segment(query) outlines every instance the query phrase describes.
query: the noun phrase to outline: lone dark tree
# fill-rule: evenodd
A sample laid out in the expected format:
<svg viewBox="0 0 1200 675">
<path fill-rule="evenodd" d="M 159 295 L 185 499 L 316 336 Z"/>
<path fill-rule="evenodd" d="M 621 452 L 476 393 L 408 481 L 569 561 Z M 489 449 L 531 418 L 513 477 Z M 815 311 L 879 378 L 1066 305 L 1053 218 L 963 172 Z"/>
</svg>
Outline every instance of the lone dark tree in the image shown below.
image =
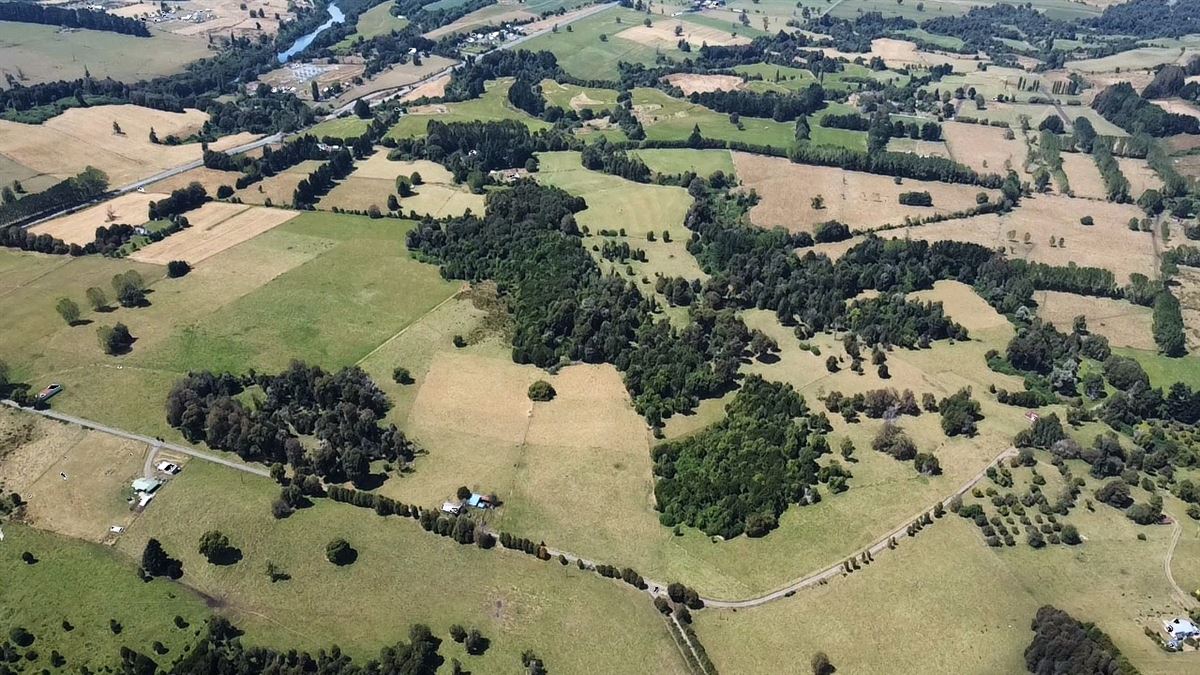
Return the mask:
<svg viewBox="0 0 1200 675">
<path fill-rule="evenodd" d="M 537 380 L 528 387 L 528 396 L 531 400 L 536 401 L 543 402 L 552 400 L 557 393 L 551 384 L 543 380 Z"/>
<path fill-rule="evenodd" d="M 56 306 L 56 310 L 68 325 L 74 325 L 80 320 L 80 309 L 77 303 L 70 299 L 64 297 L 58 299 Z"/>
<path fill-rule="evenodd" d="M 90 287 L 85 292 L 87 300 L 92 309 L 96 311 L 102 311 L 108 307 L 108 299 L 103 290 L 97 287 Z"/>
<path fill-rule="evenodd" d="M 836 668 L 831 663 L 828 656 L 822 651 L 818 651 L 813 656 L 811 660 L 811 666 L 813 675 L 831 675 L 836 672 Z"/>
<path fill-rule="evenodd" d="M 199 553 L 204 556 L 211 564 L 218 564 L 222 562 L 227 558 L 231 548 L 229 540 L 227 536 L 217 530 L 211 530 L 206 532 L 200 537 L 198 549 Z"/>
<path fill-rule="evenodd" d="M 173 579 L 177 579 L 182 576 L 182 566 L 180 561 L 170 558 L 157 539 L 151 538 L 147 542 L 142 555 L 140 570 L 147 577 L 165 576 Z"/>
<path fill-rule="evenodd" d="M 351 564 L 356 559 L 356 553 L 349 543 L 344 539 L 338 538 L 329 542 L 326 548 L 326 556 L 329 561 L 334 564 L 340 566 Z"/>
</svg>

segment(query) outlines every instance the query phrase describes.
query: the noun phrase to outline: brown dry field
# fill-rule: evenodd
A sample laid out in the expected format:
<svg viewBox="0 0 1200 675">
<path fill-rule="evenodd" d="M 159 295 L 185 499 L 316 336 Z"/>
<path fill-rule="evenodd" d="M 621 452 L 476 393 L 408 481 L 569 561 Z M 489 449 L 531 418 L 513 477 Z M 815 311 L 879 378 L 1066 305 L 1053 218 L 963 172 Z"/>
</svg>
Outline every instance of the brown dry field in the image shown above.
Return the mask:
<svg viewBox="0 0 1200 675">
<path fill-rule="evenodd" d="M 762 200 L 749 213 L 754 224 L 763 227 L 781 226 L 792 231 L 810 231 L 815 224 L 836 219 L 854 228 L 876 228 L 886 225 L 900 225 L 907 216 L 917 217 L 952 212 L 974 207 L 976 195 L 981 191 L 978 187 L 926 181 L 906 180 L 897 186 L 892 177 L 843 170 L 836 168 L 795 164 L 785 159 L 734 152 L 733 157 L 738 177 L 745 189 L 756 189 Z M 933 198 L 933 207 L 902 206 L 898 202 L 898 194 L 909 191 L 929 191 Z M 816 194 L 824 197 L 825 207 L 819 210 L 812 209 L 811 200 Z M 995 191 L 981 190 L 995 197 Z"/>
<path fill-rule="evenodd" d="M 30 228 L 31 232 L 38 234 L 49 234 L 66 242 L 82 245 L 94 241 L 96 228 L 115 224 L 139 225 L 148 221 L 148 203 L 167 197 L 162 193 L 142 193 L 132 192 L 74 213 L 65 215 Z M 107 215 L 110 208 L 116 218 L 110 220 Z"/>
<path fill-rule="evenodd" d="M 140 476 L 148 448 L 143 444 L 13 411 L 0 411 L 0 472 L 5 488 L 20 494 L 27 503 L 26 518 L 34 526 L 74 537 L 98 542 L 106 540 L 111 525 L 128 526 L 135 517 L 122 493 L 132 479 Z"/>
<path fill-rule="evenodd" d="M 402 102 L 411 101 L 426 97 L 433 98 L 438 98 L 444 96 L 446 87 L 450 81 L 451 75 L 445 75 L 441 77 L 433 79 L 418 86 L 398 99 Z"/>
<path fill-rule="evenodd" d="M 705 92 L 735 90 L 743 88 L 744 82 L 740 77 L 729 75 L 707 75 L 684 73 L 676 73 L 663 78 L 669 83 L 680 88 L 685 94 L 689 95 L 695 92 Z"/>
<path fill-rule="evenodd" d="M 1152 189 L 1159 190 L 1162 186 L 1162 182 L 1158 175 L 1148 164 L 1146 160 L 1126 157 L 1116 157 L 1117 161 L 1123 174 L 1130 183 L 1130 194 L 1135 199 L 1141 195 L 1145 190 Z"/>
<path fill-rule="evenodd" d="M 538 18 L 535 14 L 519 9 L 512 9 L 505 11 L 496 12 L 497 5 L 492 5 L 473 12 L 449 24 L 442 26 L 424 34 L 425 37 L 435 41 L 442 37 L 461 32 L 470 31 L 477 28 L 490 25 L 498 25 L 502 23 L 528 21 Z"/>
<path fill-rule="evenodd" d="M 225 151 L 243 145 L 247 144 L 262 138 L 262 134 L 255 134 L 248 132 L 242 132 L 224 137 L 222 137 L 209 144 L 209 148 L 214 151 Z"/>
<path fill-rule="evenodd" d="M 1189 350 L 1200 349 L 1200 269 L 1180 266 L 1180 273 L 1173 279 L 1179 284 L 1175 292 L 1181 304 L 1187 342 Z"/>
<path fill-rule="evenodd" d="M 225 204 L 210 202 L 196 212 L 189 212 L 189 219 L 192 226 L 161 241 L 151 244 L 131 255 L 132 259 L 151 264 L 165 264 L 172 260 L 183 260 L 193 265 L 271 229 L 295 217 L 299 212 L 281 209 Z M 211 209 L 208 213 L 198 213 L 211 206 L 228 207 L 232 208 Z M 199 218 L 193 219 L 191 214 L 197 214 Z"/>
<path fill-rule="evenodd" d="M 277 12 L 283 20 L 291 19 L 287 0 L 254 0 L 246 3 L 243 10 L 241 0 L 186 0 L 182 2 L 171 2 L 172 6 L 177 8 L 173 15 L 180 17 L 201 10 L 210 10 L 214 15 L 212 19 L 199 23 L 177 20 L 165 21 L 155 25 L 162 29 L 182 35 L 206 35 L 212 33 L 227 35 L 231 32 L 239 34 L 257 35 L 262 34 L 273 35 L 277 32 L 278 24 L 274 17 Z M 263 19 L 248 19 L 248 11 L 263 9 L 266 15 Z M 254 29 L 256 22 L 261 26 L 261 30 Z"/>
<path fill-rule="evenodd" d="M 1102 176 L 1091 155 L 1082 153 L 1074 153 L 1062 152 L 1061 156 L 1064 170 L 1067 175 L 1071 191 L 1075 197 L 1093 199 L 1105 199 L 1107 194 Z"/>
<path fill-rule="evenodd" d="M 659 18 L 652 26 L 637 25 L 616 33 L 617 37 L 655 48 L 675 48 L 681 38 L 675 35 L 674 30 L 677 25 L 682 25 L 684 29 L 683 37 L 695 50 L 706 44 L 713 46 L 728 46 L 749 44 L 752 40 L 742 35 L 733 35 L 731 30 L 726 30 L 665 18 Z"/>
<path fill-rule="evenodd" d="M 306 160 L 274 176 L 269 177 L 235 192 L 235 197 L 248 204 L 264 205 L 269 199 L 272 206 L 287 206 L 292 204 L 295 189 L 301 180 L 306 179 L 308 175 L 322 163 L 318 160 Z"/>
<path fill-rule="evenodd" d="M 1105 336 L 1113 347 L 1126 347 L 1154 351 L 1156 347 L 1152 333 L 1151 309 L 1132 304 L 1128 301 L 1085 296 L 1054 291 L 1039 291 L 1034 294 L 1034 299 L 1038 303 L 1037 316 L 1064 331 L 1070 330 L 1075 316 L 1084 315 L 1087 319 L 1088 328 L 1091 332 Z"/>
<path fill-rule="evenodd" d="M 1027 152 L 1025 144 L 1019 137 L 1009 140 L 1005 138 L 1006 129 L 982 125 L 952 122 L 947 122 L 942 125 L 943 133 L 951 158 L 982 173 L 995 173 L 1003 175 L 1009 166 L 1019 174 L 1023 174 L 1023 167 Z"/>
<path fill-rule="evenodd" d="M 443 351 L 435 356 L 418 393 L 409 417 L 409 424 L 416 430 L 436 430 L 449 426 L 457 432 L 514 445 L 525 442 L 534 405 L 526 393 L 528 386 L 544 375 L 538 369 L 499 358 L 455 351 Z"/>
<path fill-rule="evenodd" d="M 215 196 L 219 187 L 225 185 L 234 186 L 241 173 L 234 171 L 219 171 L 202 166 L 152 184 L 153 189 L 160 193 L 169 193 L 174 190 L 185 188 L 193 182 L 197 182 L 203 185 L 210 196 Z"/>
<path fill-rule="evenodd" d="M 341 105 L 378 91 L 409 85 L 419 81 L 433 73 L 443 70 L 457 62 L 440 56 L 430 55 L 422 60 L 422 65 L 416 66 L 409 63 L 395 65 L 382 72 L 360 85 L 355 86 L 349 89 L 337 98 L 337 103 Z M 422 94 L 420 95 L 441 96 L 444 92 L 444 82 L 441 91 L 435 94 Z M 426 83 L 416 87 L 420 89 L 431 83 Z"/>
<path fill-rule="evenodd" d="M 428 182 L 415 188 L 415 195 L 400 199 L 400 212 L 407 214 L 414 211 L 420 214 L 427 214 L 437 218 L 462 215 L 469 209 L 478 214 L 484 211 L 484 196 L 471 194 L 464 187 L 438 183 Z M 334 208 L 364 210 L 373 205 L 386 212 L 388 195 L 395 193 L 394 178 L 372 178 L 353 175 L 337 185 L 318 203 L 318 208 L 330 210 Z"/>
<path fill-rule="evenodd" d="M 40 173 L 51 174 L 61 179 L 77 174 L 90 164 L 108 173 L 110 185 L 117 187 L 166 169 L 199 159 L 202 147 L 197 143 L 176 146 L 152 145 L 147 137 L 152 126 L 161 138 L 171 134 L 186 136 L 200 128 L 208 117 L 197 109 L 175 114 L 131 105 L 114 105 L 70 109 L 40 125 L 29 125 L 0 120 L 0 152 L 14 161 Z M 115 120 L 122 128 L 124 135 L 114 134 L 111 126 Z"/>
<path fill-rule="evenodd" d="M 1154 100 L 1151 102 L 1168 112 L 1192 116 L 1200 118 L 1200 107 L 1190 102 L 1179 99 L 1167 99 L 1163 100 Z"/>
<path fill-rule="evenodd" d="M 1126 227 L 1130 217 L 1141 217 L 1141 210 L 1132 205 L 1078 199 L 1049 194 L 1023 198 L 1019 206 L 1007 214 L 991 214 L 881 232 L 881 236 L 892 238 L 912 237 L 928 241 L 951 240 L 975 243 L 993 248 L 1003 247 L 1008 256 L 1063 266 L 1073 263 L 1083 266 L 1094 266 L 1112 270 L 1118 283 L 1126 283 L 1131 273 L 1142 273 L 1154 279 L 1158 270 L 1152 234 L 1144 232 L 1132 232 Z M 813 249 L 835 258 L 859 242 L 862 237 L 853 237 L 847 241 L 818 245 Z M 1084 214 L 1094 216 L 1094 226 L 1083 226 L 1079 221 Z M 1064 238 L 1064 247 L 1050 247 L 1050 236 Z M 1011 230 L 1016 230 L 1016 241 L 1010 241 L 1006 235 Z M 1025 232 L 1030 233 L 1030 244 L 1022 243 Z"/>
<path fill-rule="evenodd" d="M 925 302 L 941 302 L 950 318 L 964 327 L 971 333 L 1005 327 L 1008 323 L 1007 319 L 993 308 L 968 285 L 957 281 L 944 280 L 935 282 L 933 289 L 919 291 L 909 294 L 909 299 Z"/>
<path fill-rule="evenodd" d="M 843 52 L 833 48 L 823 48 L 822 51 L 831 58 L 841 57 L 851 61 L 859 57 L 867 60 L 876 56 L 881 57 L 889 68 L 901 68 L 911 66 L 924 68 L 947 63 L 952 65 L 954 71 L 961 73 L 975 72 L 978 68 L 978 62 L 963 55 L 919 50 L 916 44 L 909 41 L 890 38 L 878 38 L 872 41 L 872 47 L 870 52 L 860 54 L 856 53 Z"/>
</svg>

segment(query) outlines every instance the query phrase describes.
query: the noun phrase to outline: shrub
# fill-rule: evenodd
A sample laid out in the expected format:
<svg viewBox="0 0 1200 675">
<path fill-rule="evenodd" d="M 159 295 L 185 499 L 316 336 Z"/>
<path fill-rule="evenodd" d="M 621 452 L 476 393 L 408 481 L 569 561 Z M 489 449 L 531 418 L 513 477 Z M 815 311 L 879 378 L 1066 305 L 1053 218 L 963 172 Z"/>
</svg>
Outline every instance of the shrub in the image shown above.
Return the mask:
<svg viewBox="0 0 1200 675">
<path fill-rule="evenodd" d="M 190 272 L 191 268 L 188 262 L 181 260 L 168 261 L 167 270 L 167 276 L 170 278 L 178 278 L 184 276 Z"/>
<path fill-rule="evenodd" d="M 1093 216 L 1088 215 L 1081 217 L 1080 221 L 1081 225 L 1090 226 L 1094 225 L 1094 221 Z"/>
<path fill-rule="evenodd" d="M 356 557 L 356 553 L 347 541 L 341 538 L 337 538 L 328 543 L 326 549 L 326 556 L 329 561 L 334 564 L 340 566 L 348 565 L 354 561 Z"/>
<path fill-rule="evenodd" d="M 543 402 L 552 400 L 557 393 L 551 384 L 543 380 L 537 380 L 528 387 L 528 396 L 531 400 Z"/>
<path fill-rule="evenodd" d="M 414 381 L 409 370 L 404 367 L 397 366 L 393 371 L 393 379 L 397 384 L 406 385 L 412 384 Z"/>
<path fill-rule="evenodd" d="M 901 205 L 929 207 L 933 205 L 932 195 L 927 191 L 913 191 L 911 192 L 904 192 L 899 195 L 898 200 Z"/>
</svg>

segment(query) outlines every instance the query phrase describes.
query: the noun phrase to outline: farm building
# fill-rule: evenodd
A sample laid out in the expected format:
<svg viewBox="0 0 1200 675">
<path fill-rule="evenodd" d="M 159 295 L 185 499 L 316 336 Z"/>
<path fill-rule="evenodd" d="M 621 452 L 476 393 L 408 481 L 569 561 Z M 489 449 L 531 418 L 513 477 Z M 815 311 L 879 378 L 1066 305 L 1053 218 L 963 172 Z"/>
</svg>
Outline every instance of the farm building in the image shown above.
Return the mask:
<svg viewBox="0 0 1200 675">
<path fill-rule="evenodd" d="M 159 480 L 151 478 L 137 478 L 132 483 L 132 488 L 137 492 L 149 494 L 153 493 L 159 489 L 163 483 Z"/>
<path fill-rule="evenodd" d="M 467 501 L 467 505 L 473 508 L 480 509 L 494 508 L 495 504 L 493 499 L 490 496 L 473 493 Z"/>
<path fill-rule="evenodd" d="M 1175 640 L 1185 640 L 1191 638 L 1200 638 L 1200 629 L 1194 622 L 1187 618 L 1176 618 L 1169 621 L 1164 620 L 1164 627 L 1167 633 Z"/>
<path fill-rule="evenodd" d="M 462 506 L 460 503 L 449 501 L 445 501 L 440 509 L 444 513 L 457 515 L 462 511 Z"/>
</svg>

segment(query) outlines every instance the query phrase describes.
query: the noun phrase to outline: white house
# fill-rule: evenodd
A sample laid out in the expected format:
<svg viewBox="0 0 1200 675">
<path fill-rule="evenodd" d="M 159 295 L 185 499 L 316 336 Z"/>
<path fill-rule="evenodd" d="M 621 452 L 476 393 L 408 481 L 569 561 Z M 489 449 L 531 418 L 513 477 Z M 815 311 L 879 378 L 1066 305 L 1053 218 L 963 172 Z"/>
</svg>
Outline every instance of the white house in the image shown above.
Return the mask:
<svg viewBox="0 0 1200 675">
<path fill-rule="evenodd" d="M 1164 627 L 1166 631 L 1174 640 L 1183 640 L 1191 638 L 1200 638 L 1200 629 L 1194 622 L 1187 618 L 1176 618 L 1169 621 L 1164 620 Z"/>
</svg>

